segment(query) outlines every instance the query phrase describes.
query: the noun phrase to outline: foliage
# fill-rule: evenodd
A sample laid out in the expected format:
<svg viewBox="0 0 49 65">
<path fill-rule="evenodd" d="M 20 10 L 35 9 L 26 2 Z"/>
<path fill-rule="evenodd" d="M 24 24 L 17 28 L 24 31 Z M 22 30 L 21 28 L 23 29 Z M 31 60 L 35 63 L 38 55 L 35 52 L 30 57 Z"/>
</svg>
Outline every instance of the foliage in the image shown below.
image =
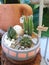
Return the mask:
<svg viewBox="0 0 49 65">
<path fill-rule="evenodd" d="M 33 18 L 34 26 L 34 30 L 37 34 L 38 31 L 36 30 L 38 25 L 39 25 L 39 21 L 38 23 L 39 19 L 39 6 L 38 5 L 28 4 L 32 7 L 33 11 Z M 43 23 L 44 25 L 49 27 L 49 8 L 47 6 L 45 9 L 44 7 L 43 14 Z M 48 31 L 44 32 L 46 31 L 42 32 L 42 36 L 48 36 L 49 38 L 49 28 Z M 38 7 L 37 8 L 37 6 L 38 6 Z"/>
<path fill-rule="evenodd" d="M 48 27 L 49 27 L 49 8 L 44 8 L 43 20 L 43 24 Z M 46 32 L 42 32 L 42 36 L 44 36 L 49 37 L 49 28 Z"/>
</svg>

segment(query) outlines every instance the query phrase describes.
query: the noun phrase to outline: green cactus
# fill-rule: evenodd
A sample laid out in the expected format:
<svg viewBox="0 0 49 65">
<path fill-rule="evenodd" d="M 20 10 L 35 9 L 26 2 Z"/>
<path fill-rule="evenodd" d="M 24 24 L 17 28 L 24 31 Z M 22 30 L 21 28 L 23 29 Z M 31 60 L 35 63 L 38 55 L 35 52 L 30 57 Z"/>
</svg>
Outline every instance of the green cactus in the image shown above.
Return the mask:
<svg viewBox="0 0 49 65">
<path fill-rule="evenodd" d="M 9 32 L 7 34 L 8 38 L 12 39 L 16 39 L 16 35 L 17 35 L 15 30 L 12 28 L 14 27 L 10 27 L 7 32 Z"/>
<path fill-rule="evenodd" d="M 30 20 L 28 20 L 29 26 L 29 32 L 28 30 L 30 36 L 31 34 L 32 36 L 32 33 L 34 29 L 33 20 L 32 16 L 31 15 L 28 19 Z"/>
<path fill-rule="evenodd" d="M 32 35 L 33 29 L 34 31 L 33 19 L 32 15 L 28 17 L 27 16 L 28 20 L 27 21 L 25 16 L 24 19 L 24 24 L 23 22 L 24 32 L 25 34 Z"/>
<path fill-rule="evenodd" d="M 28 34 L 28 24 L 25 16 L 24 18 L 24 24 L 23 22 L 24 33 Z"/>
<path fill-rule="evenodd" d="M 26 47 L 30 48 L 32 44 L 32 40 L 28 37 L 23 37 L 20 41 L 20 45 L 25 47 L 26 49 Z"/>
</svg>

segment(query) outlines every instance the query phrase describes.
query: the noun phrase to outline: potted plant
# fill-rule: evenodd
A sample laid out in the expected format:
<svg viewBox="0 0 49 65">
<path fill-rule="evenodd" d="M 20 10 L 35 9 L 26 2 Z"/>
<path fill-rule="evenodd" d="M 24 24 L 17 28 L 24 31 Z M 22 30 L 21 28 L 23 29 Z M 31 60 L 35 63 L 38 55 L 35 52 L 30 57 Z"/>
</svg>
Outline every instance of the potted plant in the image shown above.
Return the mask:
<svg viewBox="0 0 49 65">
<path fill-rule="evenodd" d="M 33 57 L 35 57 L 39 50 L 39 43 L 37 43 L 37 39 L 36 38 L 32 38 L 32 35 L 34 28 L 32 15 L 27 17 L 25 15 L 24 18 L 23 27 L 22 27 L 19 25 L 13 26 L 15 27 L 10 27 L 7 32 L 3 35 L 2 40 L 2 48 L 7 57 L 9 57 L 15 60 L 24 61 L 22 60 L 27 60 Z"/>
</svg>

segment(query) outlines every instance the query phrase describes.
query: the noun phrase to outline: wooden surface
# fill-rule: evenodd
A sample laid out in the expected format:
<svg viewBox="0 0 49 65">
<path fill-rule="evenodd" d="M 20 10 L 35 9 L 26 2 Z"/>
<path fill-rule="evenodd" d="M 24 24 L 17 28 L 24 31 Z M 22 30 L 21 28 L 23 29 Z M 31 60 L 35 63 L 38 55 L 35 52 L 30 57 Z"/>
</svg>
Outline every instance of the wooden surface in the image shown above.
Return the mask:
<svg viewBox="0 0 49 65">
<path fill-rule="evenodd" d="M 15 61 L 8 58 L 6 56 L 4 52 L 2 52 L 1 61 L 2 65 L 40 65 L 41 57 L 39 52 L 34 60 L 33 59 L 32 57 L 30 60 L 29 60 L 25 62 L 26 61 L 23 61 L 19 62 L 21 61 L 16 61 L 15 63 Z M 27 63 L 26 64 L 26 62 L 27 62 Z"/>
</svg>

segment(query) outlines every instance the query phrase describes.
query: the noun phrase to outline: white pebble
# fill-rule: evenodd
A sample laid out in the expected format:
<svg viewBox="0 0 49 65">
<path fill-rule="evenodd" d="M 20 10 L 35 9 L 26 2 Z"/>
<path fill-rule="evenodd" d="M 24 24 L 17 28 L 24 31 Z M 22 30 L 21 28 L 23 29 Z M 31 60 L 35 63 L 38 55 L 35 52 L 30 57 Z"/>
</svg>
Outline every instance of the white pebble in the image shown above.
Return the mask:
<svg viewBox="0 0 49 65">
<path fill-rule="evenodd" d="M 22 49 L 24 49 L 24 46 L 21 46 Z"/>
</svg>

